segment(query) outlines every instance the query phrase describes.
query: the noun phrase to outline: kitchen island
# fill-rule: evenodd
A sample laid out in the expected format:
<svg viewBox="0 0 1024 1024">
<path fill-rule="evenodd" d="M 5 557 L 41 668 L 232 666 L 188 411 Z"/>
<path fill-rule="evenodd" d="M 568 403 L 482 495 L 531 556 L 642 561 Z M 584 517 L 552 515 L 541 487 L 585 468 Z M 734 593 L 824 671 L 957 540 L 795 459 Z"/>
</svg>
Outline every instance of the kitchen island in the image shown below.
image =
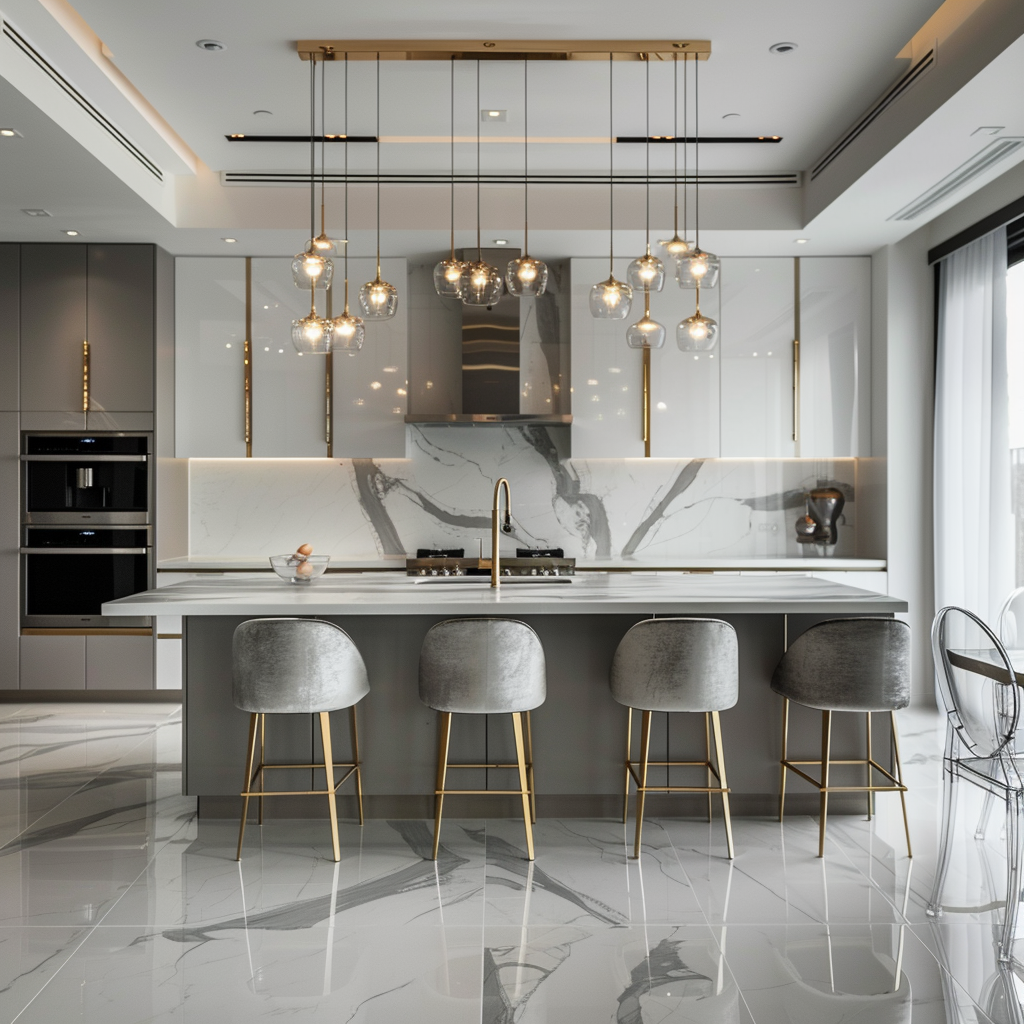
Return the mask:
<svg viewBox="0 0 1024 1024">
<path fill-rule="evenodd" d="M 236 814 L 244 763 L 248 716 L 231 704 L 231 635 L 239 622 L 258 616 L 313 616 L 335 622 L 349 633 L 367 662 L 371 691 L 358 707 L 366 812 L 372 816 L 431 816 L 436 750 L 436 716 L 417 697 L 417 659 L 422 638 L 431 624 L 448 617 L 495 615 L 523 619 L 537 631 L 544 646 L 548 671 L 548 699 L 532 714 L 539 814 L 612 815 L 620 813 L 626 713 L 608 694 L 608 669 L 617 643 L 632 624 L 650 616 L 717 616 L 734 624 L 740 647 L 740 699 L 736 707 L 722 714 L 724 745 L 735 814 L 770 814 L 776 804 L 782 703 L 769 687 L 770 676 L 787 643 L 817 620 L 844 615 L 890 615 L 908 610 L 906 601 L 808 577 L 667 576 L 587 573 L 565 582 L 546 580 L 489 587 L 487 580 L 419 578 L 388 574 L 327 576 L 308 584 L 290 585 L 276 578 L 222 579 L 182 582 L 104 604 L 103 615 L 183 616 L 184 793 L 199 796 L 201 816 Z M 508 716 L 459 716 L 453 730 L 452 761 L 509 761 L 512 741 Z M 674 715 L 669 724 L 659 715 L 652 733 L 651 760 L 702 758 L 705 732 L 702 715 Z M 295 762 L 319 757 L 319 744 L 307 716 L 268 718 L 268 759 Z M 817 713 L 795 708 L 791 720 L 791 752 L 813 758 L 821 732 Z M 836 716 L 834 756 L 863 756 L 863 716 Z M 514 813 L 512 801 L 501 797 L 453 798 L 451 813 Z M 268 801 L 268 814 L 313 814 L 327 811 L 313 798 Z M 464 771 L 466 788 L 508 788 L 502 771 Z M 334 744 L 338 761 L 348 757 L 348 715 L 336 714 Z M 703 798 L 652 798 L 651 809 L 695 810 Z M 817 794 L 792 786 L 792 811 L 816 809 Z M 862 807 L 864 797 L 836 797 L 836 812 Z M 281 773 L 295 789 L 310 785 L 308 772 Z"/>
</svg>

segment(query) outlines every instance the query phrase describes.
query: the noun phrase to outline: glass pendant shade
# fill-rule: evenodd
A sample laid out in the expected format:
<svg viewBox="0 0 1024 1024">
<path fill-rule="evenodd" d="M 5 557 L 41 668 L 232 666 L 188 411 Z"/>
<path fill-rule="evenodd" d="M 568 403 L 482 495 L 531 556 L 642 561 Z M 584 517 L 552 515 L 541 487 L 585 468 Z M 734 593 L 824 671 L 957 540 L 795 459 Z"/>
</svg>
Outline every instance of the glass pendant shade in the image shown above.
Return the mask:
<svg viewBox="0 0 1024 1024">
<path fill-rule="evenodd" d="M 658 349 L 663 347 L 666 337 L 666 328 L 651 318 L 649 313 L 645 313 L 641 320 L 627 328 L 626 340 L 629 347 L 635 349 L 641 349 L 645 348 Z"/>
<path fill-rule="evenodd" d="M 398 306 L 398 296 L 397 289 L 392 285 L 382 280 L 378 274 L 374 280 L 363 285 L 360 289 L 358 298 L 360 307 L 366 320 L 378 321 L 388 319 L 396 314 Z"/>
<path fill-rule="evenodd" d="M 294 348 L 300 353 L 321 354 L 326 354 L 331 351 L 331 346 L 333 326 L 332 321 L 318 316 L 315 311 L 311 311 L 308 315 L 292 322 L 291 337 Z"/>
<path fill-rule="evenodd" d="M 705 289 L 717 287 L 720 270 L 720 259 L 715 255 L 696 248 L 689 255 L 684 257 L 677 262 L 677 281 L 680 287 L 686 289 L 699 287 Z"/>
<path fill-rule="evenodd" d="M 679 237 L 677 232 L 671 239 L 663 240 L 659 241 L 659 245 L 670 259 L 677 261 L 683 258 L 690 252 L 692 247 L 690 243 Z"/>
<path fill-rule="evenodd" d="M 308 291 L 312 285 L 318 290 L 325 290 L 329 287 L 333 274 L 333 262 L 315 251 L 309 249 L 295 256 L 292 262 L 292 274 L 295 285 L 304 291 Z"/>
<path fill-rule="evenodd" d="M 589 306 L 591 314 L 595 319 L 618 320 L 625 319 L 629 313 L 633 294 L 631 286 L 610 276 L 607 280 L 594 285 L 591 289 L 589 299 Z"/>
<path fill-rule="evenodd" d="M 327 256 L 336 255 L 338 250 L 336 241 L 323 232 L 308 242 L 306 248 L 306 252 L 314 252 L 321 256 Z"/>
<path fill-rule="evenodd" d="M 509 294 L 516 297 L 542 296 L 546 289 L 548 274 L 548 268 L 545 263 L 525 255 L 508 263 L 506 270 L 506 284 Z"/>
<path fill-rule="evenodd" d="M 461 279 L 461 299 L 464 304 L 487 306 L 495 304 L 502 294 L 503 283 L 501 275 L 497 268 L 483 260 L 466 263 Z"/>
<path fill-rule="evenodd" d="M 433 282 L 436 293 L 441 297 L 456 298 L 461 298 L 461 278 L 467 264 L 450 256 L 435 265 L 433 273 Z"/>
<path fill-rule="evenodd" d="M 627 276 L 630 285 L 635 288 L 653 291 L 662 291 L 665 279 L 665 270 L 663 261 L 647 252 L 646 255 L 632 261 L 627 268 Z"/>
<path fill-rule="evenodd" d="M 362 348 L 365 337 L 365 327 L 364 322 L 361 318 L 347 314 L 347 312 L 334 318 L 332 322 L 332 351 L 338 351 L 357 352 Z"/>
<path fill-rule="evenodd" d="M 684 319 L 677 325 L 676 334 L 677 345 L 682 352 L 706 352 L 711 350 L 716 346 L 719 327 L 716 321 L 702 315 L 698 311 L 695 315 Z"/>
</svg>

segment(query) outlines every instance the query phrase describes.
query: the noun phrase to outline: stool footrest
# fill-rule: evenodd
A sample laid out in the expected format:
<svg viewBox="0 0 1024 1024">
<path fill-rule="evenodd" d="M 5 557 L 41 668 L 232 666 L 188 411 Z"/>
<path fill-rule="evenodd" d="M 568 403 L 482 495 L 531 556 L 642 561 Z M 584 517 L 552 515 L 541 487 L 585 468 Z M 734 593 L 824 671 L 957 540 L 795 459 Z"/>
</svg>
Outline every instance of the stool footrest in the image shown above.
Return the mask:
<svg viewBox="0 0 1024 1024">
<path fill-rule="evenodd" d="M 879 786 L 872 785 L 850 786 L 823 786 L 820 779 L 815 779 L 796 765 L 814 765 L 821 766 L 821 760 L 801 760 L 783 759 L 781 764 L 821 791 L 828 792 L 908 792 L 908 787 L 903 784 L 884 767 L 872 759 L 856 759 L 840 760 L 830 759 L 829 765 L 860 765 L 869 766 L 884 776 L 892 784 Z"/>
<path fill-rule="evenodd" d="M 260 797 L 286 795 L 328 795 L 332 792 L 336 794 L 342 785 L 361 765 L 353 763 L 333 764 L 334 768 L 349 768 L 335 785 L 332 790 L 327 788 L 297 791 L 268 791 L 251 788 L 262 772 L 268 768 L 313 769 L 325 770 L 325 764 L 319 764 L 261 764 L 256 770 L 250 780 L 248 790 L 240 793 L 241 797 Z"/>
</svg>

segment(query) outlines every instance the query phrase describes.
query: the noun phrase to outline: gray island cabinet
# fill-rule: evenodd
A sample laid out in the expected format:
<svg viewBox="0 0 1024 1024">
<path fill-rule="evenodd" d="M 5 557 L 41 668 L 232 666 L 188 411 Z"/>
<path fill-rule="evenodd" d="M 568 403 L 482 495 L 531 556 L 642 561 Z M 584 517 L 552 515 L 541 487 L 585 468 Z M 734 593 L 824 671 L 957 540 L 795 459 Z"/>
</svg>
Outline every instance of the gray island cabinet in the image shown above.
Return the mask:
<svg viewBox="0 0 1024 1024">
<path fill-rule="evenodd" d="M 626 711 L 609 697 L 608 670 L 616 644 L 631 625 L 650 616 L 717 616 L 734 624 L 740 646 L 740 698 L 736 707 L 722 714 L 725 752 L 735 814 L 770 814 L 776 809 L 782 702 L 770 689 L 771 674 L 789 641 L 820 619 L 851 615 L 888 616 L 908 610 L 906 601 L 812 578 L 587 573 L 561 584 L 539 582 L 490 588 L 486 581 L 446 583 L 387 574 L 328 576 L 301 587 L 273 579 L 222 579 L 174 584 L 103 605 L 105 615 L 183 615 L 184 791 L 199 797 L 201 815 L 233 815 L 238 811 L 248 717 L 231 703 L 231 636 L 239 622 L 258 616 L 311 616 L 336 622 L 350 634 L 366 661 L 372 690 L 358 707 L 367 812 L 372 816 L 422 817 L 432 815 L 437 730 L 435 714 L 421 705 L 417 695 L 417 654 L 428 627 L 449 617 L 494 615 L 522 619 L 539 633 L 547 660 L 548 700 L 532 714 L 539 813 L 543 815 L 621 815 Z M 507 762 L 512 754 L 509 716 L 458 716 L 454 725 L 452 761 Z M 703 758 L 703 715 L 658 716 L 653 730 L 651 760 Z M 270 716 L 267 728 L 268 760 L 300 763 L 320 754 L 308 716 Z M 818 714 L 796 707 L 791 719 L 791 756 L 814 757 L 821 737 Z M 864 715 L 839 715 L 832 742 L 835 757 L 863 756 Z M 453 800 L 451 814 L 516 814 L 509 797 L 465 797 Z M 693 813 L 706 806 L 702 797 L 653 797 L 652 812 Z M 325 813 L 327 808 L 283 797 L 268 801 L 267 814 L 287 815 Z M 464 771 L 466 788 L 509 788 L 501 770 Z M 795 813 L 817 808 L 817 792 L 794 784 L 787 796 Z M 349 747 L 347 715 L 335 715 L 335 758 L 345 760 Z M 863 811 L 864 796 L 839 794 L 835 811 Z M 287 782 L 309 784 L 308 773 Z"/>
</svg>

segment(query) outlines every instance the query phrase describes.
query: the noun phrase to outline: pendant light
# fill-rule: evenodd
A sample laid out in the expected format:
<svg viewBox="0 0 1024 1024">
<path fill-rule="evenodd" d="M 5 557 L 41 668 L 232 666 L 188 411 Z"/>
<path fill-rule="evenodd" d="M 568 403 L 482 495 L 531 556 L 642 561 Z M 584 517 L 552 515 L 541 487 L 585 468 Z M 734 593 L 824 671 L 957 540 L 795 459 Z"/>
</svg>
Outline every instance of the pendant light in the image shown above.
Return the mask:
<svg viewBox="0 0 1024 1024">
<path fill-rule="evenodd" d="M 628 265 L 627 276 L 630 284 L 635 288 L 642 288 L 646 290 L 661 291 L 665 278 L 665 269 L 662 261 L 651 254 L 650 239 L 650 54 L 646 54 L 646 181 L 645 185 L 646 203 L 646 246 L 645 255 L 634 260 Z"/>
<path fill-rule="evenodd" d="M 309 240 L 304 251 L 296 255 L 292 262 L 292 274 L 294 283 L 303 291 L 311 287 L 320 290 L 325 290 L 329 287 L 333 272 L 333 264 L 329 258 L 318 250 L 315 243 L 315 197 L 316 193 L 315 180 L 315 95 L 316 55 L 311 53 L 310 58 L 311 79 L 310 84 L 310 225 Z"/>
<path fill-rule="evenodd" d="M 659 244 L 669 258 L 678 261 L 690 251 L 690 244 L 685 240 L 686 230 L 686 188 L 687 166 L 687 107 L 685 95 L 686 81 L 684 74 L 684 172 L 684 237 L 679 237 L 679 194 L 678 171 L 678 147 L 679 143 L 678 122 L 678 54 L 673 54 L 673 82 L 674 100 L 673 105 L 674 115 L 673 119 L 674 193 L 674 233 L 672 239 L 659 241 Z"/>
<path fill-rule="evenodd" d="M 325 224 L 325 178 L 326 168 L 325 151 L 326 129 L 325 106 L 325 75 L 326 61 L 334 59 L 333 47 L 327 46 L 320 46 L 323 56 L 321 62 L 321 146 L 320 229 L 320 234 L 307 245 L 307 249 L 311 249 L 323 256 L 336 255 L 337 247 L 335 241 L 327 235 Z"/>
<path fill-rule="evenodd" d="M 694 76 L 695 90 L 695 248 L 677 263 L 677 282 L 681 288 L 713 288 L 717 285 L 720 269 L 720 260 L 716 255 L 701 250 L 699 243 L 699 204 L 700 182 L 699 145 L 699 55 L 694 54 L 696 58 Z"/>
<path fill-rule="evenodd" d="M 365 338 L 365 326 L 362 318 L 350 314 L 349 304 L 348 255 L 348 104 L 349 97 L 348 80 L 348 52 L 345 56 L 344 75 L 345 88 L 344 117 L 345 140 L 344 145 L 344 218 L 345 240 L 344 265 L 344 304 L 342 314 L 333 318 L 332 346 L 334 351 L 347 351 L 351 356 L 361 349 Z"/>
<path fill-rule="evenodd" d="M 546 289 L 548 274 L 548 267 L 544 262 L 535 259 L 528 254 L 528 190 L 529 184 L 528 161 L 528 71 L 529 61 L 524 59 L 524 239 L 522 256 L 509 262 L 506 269 L 506 284 L 509 294 L 519 298 L 543 295 Z"/>
<path fill-rule="evenodd" d="M 380 55 L 378 51 L 376 61 L 376 241 L 376 275 L 374 280 L 363 285 L 359 292 L 359 304 L 366 320 L 377 321 L 389 319 L 396 314 L 398 306 L 398 295 L 396 287 L 381 279 L 380 253 Z"/>
<path fill-rule="evenodd" d="M 460 283 L 462 303 L 468 305 L 492 306 L 498 301 L 502 293 L 503 283 L 499 270 L 482 259 L 481 238 L 480 196 L 481 178 L 480 149 L 480 118 L 477 112 L 477 164 L 476 187 L 477 213 L 477 260 L 466 264 L 463 271 Z M 480 63 L 478 59 L 476 67 L 477 82 L 476 99 L 476 106 L 478 113 L 480 108 Z"/>
<path fill-rule="evenodd" d="M 593 286 L 590 291 L 589 304 L 591 315 L 597 319 L 622 320 L 628 315 L 632 299 L 632 287 L 628 284 L 617 280 L 614 276 L 614 150 L 615 139 L 613 127 L 613 54 L 609 52 L 609 239 L 609 278 Z"/>
<path fill-rule="evenodd" d="M 330 351 L 333 328 L 332 321 L 318 315 L 316 307 L 316 292 L 318 288 L 326 288 L 333 271 L 332 262 L 314 251 L 311 246 L 293 262 L 293 278 L 295 278 L 295 264 L 302 260 L 299 278 L 306 276 L 305 286 L 310 290 L 311 307 L 309 315 L 292 321 L 291 336 L 292 344 L 298 353 L 325 354 Z M 310 180 L 311 210 L 311 240 L 315 226 L 315 83 L 316 61 L 311 54 L 311 130 L 310 134 L 311 164 Z M 320 261 L 322 269 L 315 276 L 308 271 L 316 264 L 305 260 Z"/>
<path fill-rule="evenodd" d="M 455 159 L 454 126 L 454 70 L 455 62 L 453 57 L 450 62 L 451 150 L 451 187 L 450 204 L 451 226 L 451 247 L 449 257 L 440 261 L 435 267 L 433 273 L 433 282 L 436 293 L 442 297 L 461 298 L 461 278 L 466 264 L 455 257 L 454 236 L 454 207 L 455 185 L 454 171 Z"/>
<path fill-rule="evenodd" d="M 644 288 L 644 314 L 640 321 L 632 325 L 627 329 L 626 340 L 629 347 L 635 349 L 659 349 L 664 346 L 666 335 L 666 327 L 651 318 L 650 313 L 650 288 Z"/>
</svg>

